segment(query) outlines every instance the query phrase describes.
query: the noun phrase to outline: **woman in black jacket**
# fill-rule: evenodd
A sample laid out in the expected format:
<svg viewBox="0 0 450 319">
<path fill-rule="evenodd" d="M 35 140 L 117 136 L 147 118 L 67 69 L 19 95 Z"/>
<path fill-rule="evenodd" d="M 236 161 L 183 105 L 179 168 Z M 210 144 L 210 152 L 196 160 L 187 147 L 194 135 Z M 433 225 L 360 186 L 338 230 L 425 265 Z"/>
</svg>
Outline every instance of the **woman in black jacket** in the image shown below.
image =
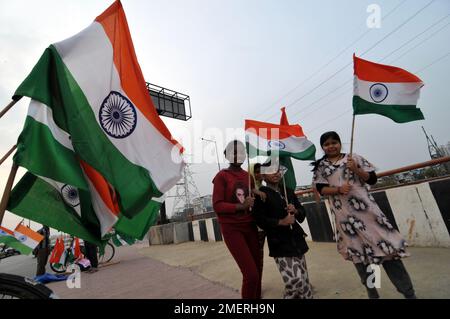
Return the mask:
<svg viewBox="0 0 450 319">
<path fill-rule="evenodd" d="M 269 249 L 269 254 L 275 261 L 285 284 L 285 288 L 284 299 L 310 299 L 313 297 L 308 275 L 304 254 L 309 250 L 305 240 L 306 234 L 299 224 L 305 220 L 305 211 L 292 190 L 287 189 L 288 206 L 286 202 L 284 191 L 280 189 L 281 174 L 279 170 L 275 173 L 271 174 L 262 174 L 267 186 L 260 187 L 260 191 L 266 193 L 266 198 L 264 202 L 258 197 L 256 197 L 254 211 L 255 216 L 258 226 L 266 231 Z"/>
</svg>

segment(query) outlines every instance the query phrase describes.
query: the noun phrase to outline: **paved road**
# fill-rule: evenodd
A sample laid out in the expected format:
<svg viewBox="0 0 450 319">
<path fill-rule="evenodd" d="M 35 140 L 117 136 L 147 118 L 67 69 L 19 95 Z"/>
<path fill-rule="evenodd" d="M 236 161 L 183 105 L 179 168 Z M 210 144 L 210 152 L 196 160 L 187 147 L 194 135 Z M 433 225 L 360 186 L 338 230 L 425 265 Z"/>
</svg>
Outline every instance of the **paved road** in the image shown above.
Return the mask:
<svg viewBox="0 0 450 319">
<path fill-rule="evenodd" d="M 119 248 L 113 261 L 119 261 L 119 263 L 100 268 L 97 273 L 81 273 L 81 288 L 68 289 L 65 281 L 47 285 L 61 298 L 159 298 L 163 299 L 210 298 L 238 298 L 242 277 L 234 261 L 223 243 L 190 242 L 177 245 L 152 246 L 138 245 Z M 311 281 L 315 288 L 315 298 L 366 298 L 365 290 L 360 283 L 354 267 L 339 256 L 334 243 L 309 243 L 310 249 L 307 255 L 307 262 Z M 450 298 L 450 249 L 440 248 L 417 248 L 409 248 L 412 256 L 404 261 L 414 283 L 419 298 Z M 284 286 L 272 258 L 267 255 L 267 248 L 264 263 L 263 298 L 281 298 Z M 36 269 L 36 259 L 26 256 L 15 256 L 0 261 L 0 272 L 4 272 L 33 277 Z M 382 275 L 382 288 L 380 292 L 382 298 L 402 298 L 389 281 L 383 270 Z"/>
<path fill-rule="evenodd" d="M 141 248 L 138 244 L 130 247 L 121 247 L 116 250 L 116 257 L 111 261 L 119 263 L 99 268 L 99 272 L 91 273 L 81 273 L 81 288 L 68 289 L 65 282 L 55 282 L 47 285 L 61 298 L 84 298 L 88 299 L 103 298 L 109 299 L 120 298 L 133 298 L 146 299 L 150 298 L 161 299 L 190 299 L 224 298 L 235 299 L 240 297 L 239 293 L 234 289 L 212 282 L 185 268 L 169 266 L 159 261 L 144 256 L 137 251 Z"/>
<path fill-rule="evenodd" d="M 0 272 L 14 274 L 26 277 L 33 278 L 36 273 L 37 264 L 37 260 L 31 256 L 21 255 L 10 257 L 0 260 Z M 51 273 L 51 268 L 47 266 L 47 271 Z"/>
</svg>

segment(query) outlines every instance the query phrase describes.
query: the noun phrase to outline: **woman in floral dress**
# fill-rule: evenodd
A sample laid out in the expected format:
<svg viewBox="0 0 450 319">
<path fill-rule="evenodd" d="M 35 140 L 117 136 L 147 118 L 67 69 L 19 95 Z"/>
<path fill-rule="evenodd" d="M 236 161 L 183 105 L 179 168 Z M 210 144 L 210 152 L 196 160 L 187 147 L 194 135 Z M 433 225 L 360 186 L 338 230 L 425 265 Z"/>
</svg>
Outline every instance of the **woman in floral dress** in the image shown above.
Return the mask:
<svg viewBox="0 0 450 319">
<path fill-rule="evenodd" d="M 331 212 L 335 219 L 336 242 L 338 251 L 345 259 L 353 262 L 368 293 L 369 298 L 379 298 L 377 290 L 369 280 L 374 277 L 367 266 L 373 264 L 382 265 L 391 281 L 397 289 L 401 293 L 407 298 L 416 298 L 411 280 L 400 258 L 410 256 L 406 251 L 407 244 L 400 234 L 392 225 L 378 206 L 370 193 L 368 184 L 372 185 L 376 183 L 377 179 L 374 166 L 361 156 L 354 154 L 350 155 L 341 153 L 341 142 L 339 136 L 336 132 L 327 132 L 321 136 L 320 143 L 325 155 L 314 163 L 314 171 L 313 183 L 321 195 L 328 196 Z"/>
</svg>

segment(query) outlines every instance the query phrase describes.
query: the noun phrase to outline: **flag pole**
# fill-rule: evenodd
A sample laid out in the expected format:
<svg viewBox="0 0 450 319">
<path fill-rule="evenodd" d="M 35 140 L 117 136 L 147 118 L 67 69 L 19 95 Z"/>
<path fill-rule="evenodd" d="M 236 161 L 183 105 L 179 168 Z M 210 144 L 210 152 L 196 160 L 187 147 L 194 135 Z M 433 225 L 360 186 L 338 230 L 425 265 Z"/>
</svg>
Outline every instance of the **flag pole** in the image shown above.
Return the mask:
<svg viewBox="0 0 450 319">
<path fill-rule="evenodd" d="M 3 163 L 11 154 L 17 147 L 17 145 L 14 145 L 0 160 L 0 165 L 3 164 Z"/>
<path fill-rule="evenodd" d="M 247 154 L 247 158 L 248 172 L 248 182 L 249 196 L 253 197 L 252 192 L 251 184 L 250 167 L 249 154 Z M 249 207 L 249 211 L 252 211 L 252 207 Z"/>
<path fill-rule="evenodd" d="M 350 156 L 352 156 L 353 152 L 353 143 L 354 137 L 355 121 L 355 115 L 353 115 L 352 126 L 351 136 L 350 151 Z"/>
<path fill-rule="evenodd" d="M 285 193 L 286 208 L 289 205 L 288 200 L 286 186 L 284 175 L 284 173 L 282 179 L 283 179 L 284 195 Z M 293 229 L 292 225 L 289 225 L 291 230 Z M 297 223 L 299 222 L 296 219 Z"/>
<path fill-rule="evenodd" d="M 13 106 L 22 98 L 21 96 L 16 99 L 18 100 L 12 100 L 0 113 L 0 118 L 3 117 L 4 114 L 12 108 L 12 106 Z"/>
<path fill-rule="evenodd" d="M 18 166 L 16 163 L 13 163 L 7 182 L 5 188 L 0 204 L 0 226 L 2 223 L 4 215 L 11 192 L 14 180 L 17 172 Z"/>
</svg>

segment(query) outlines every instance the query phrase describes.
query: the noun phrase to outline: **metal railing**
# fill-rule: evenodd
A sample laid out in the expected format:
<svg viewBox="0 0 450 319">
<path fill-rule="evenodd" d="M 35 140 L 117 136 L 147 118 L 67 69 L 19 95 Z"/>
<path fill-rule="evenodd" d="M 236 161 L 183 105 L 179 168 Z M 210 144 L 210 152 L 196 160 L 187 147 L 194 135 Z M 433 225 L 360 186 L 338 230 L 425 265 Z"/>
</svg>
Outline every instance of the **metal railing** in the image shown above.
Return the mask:
<svg viewBox="0 0 450 319">
<path fill-rule="evenodd" d="M 446 156 L 428 161 L 414 164 L 382 172 L 376 174 L 378 178 L 390 176 L 401 173 L 417 169 L 426 167 L 433 166 L 445 163 L 450 162 L 450 156 Z M 399 186 L 411 185 L 425 182 L 427 181 L 440 179 L 444 178 L 448 178 L 450 176 L 442 176 L 425 179 L 410 182 L 401 184 Z M 310 193 L 314 193 L 314 189 L 310 187 L 309 189 L 297 191 L 294 193 L 297 195 L 305 195 Z M 390 188 L 394 187 L 398 187 L 399 185 L 392 185 L 373 189 L 374 190 L 378 190 Z"/>
</svg>

